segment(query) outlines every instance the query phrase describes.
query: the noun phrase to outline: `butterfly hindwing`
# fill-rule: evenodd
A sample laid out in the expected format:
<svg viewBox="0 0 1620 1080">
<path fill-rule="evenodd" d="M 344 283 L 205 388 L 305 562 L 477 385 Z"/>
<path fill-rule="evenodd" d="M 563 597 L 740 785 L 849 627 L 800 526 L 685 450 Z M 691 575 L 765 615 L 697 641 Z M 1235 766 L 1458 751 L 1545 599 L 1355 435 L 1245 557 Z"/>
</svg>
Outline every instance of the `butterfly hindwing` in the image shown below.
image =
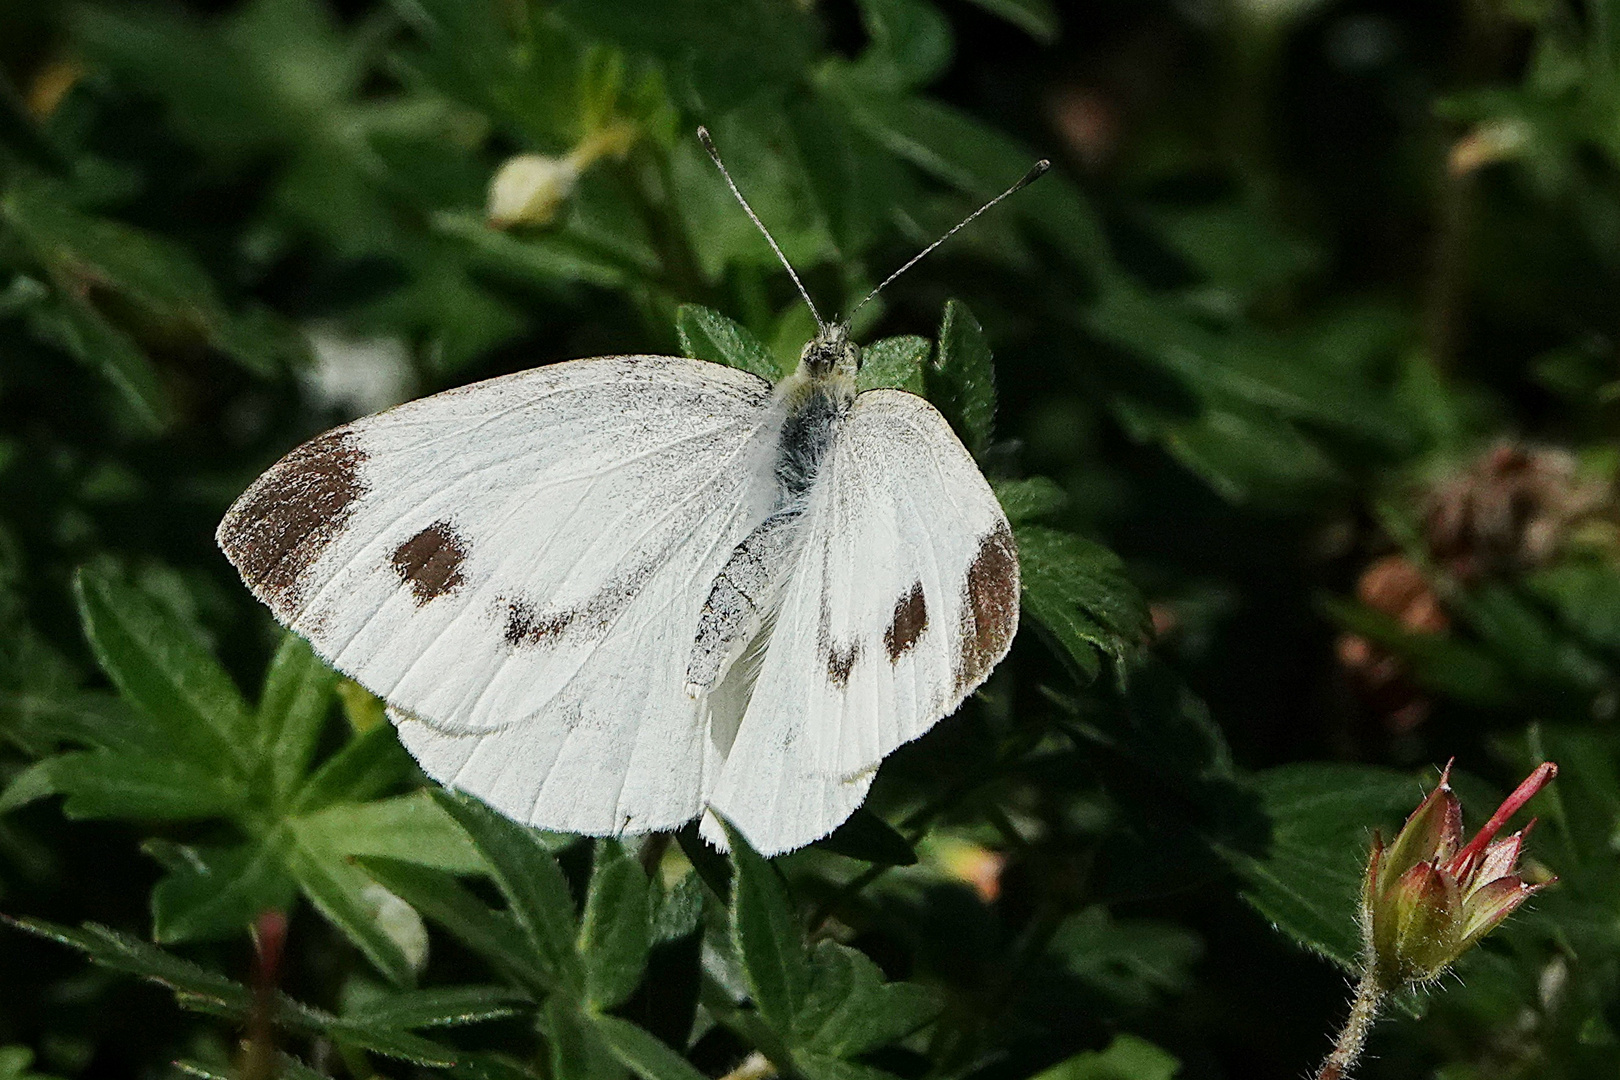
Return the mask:
<svg viewBox="0 0 1620 1080">
<path fill-rule="evenodd" d="M 1016 630 L 1019 606 L 1019 566 L 1010 528 L 994 493 L 945 419 L 923 399 L 899 390 L 873 390 L 860 394 L 838 427 L 828 456 L 810 491 L 797 553 L 750 701 L 710 800 L 764 853 L 788 850 L 827 834 L 860 804 L 883 757 L 957 709 L 1006 653 Z"/>
<path fill-rule="evenodd" d="M 780 415 L 766 381 L 736 370 L 680 357 L 604 357 L 547 366 L 435 395 L 341 427 L 295 450 L 251 486 L 221 523 L 218 541 L 258 597 L 335 666 L 387 701 L 405 742 L 432 776 L 479 795 L 513 817 L 558 829 L 599 833 L 669 827 L 699 814 L 715 765 L 701 708 L 683 689 L 688 650 L 708 586 L 735 545 L 768 514 L 777 495 L 772 473 Z"/>
</svg>

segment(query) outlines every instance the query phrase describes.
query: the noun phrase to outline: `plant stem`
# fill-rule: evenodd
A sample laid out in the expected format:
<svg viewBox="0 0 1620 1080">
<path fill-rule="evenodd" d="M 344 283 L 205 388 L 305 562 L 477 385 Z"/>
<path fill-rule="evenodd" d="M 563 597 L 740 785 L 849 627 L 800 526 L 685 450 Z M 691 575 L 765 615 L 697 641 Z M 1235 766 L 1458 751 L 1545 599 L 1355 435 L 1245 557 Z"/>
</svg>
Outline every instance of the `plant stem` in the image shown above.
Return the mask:
<svg viewBox="0 0 1620 1080">
<path fill-rule="evenodd" d="M 1386 991 L 1376 965 L 1369 962 L 1362 975 L 1353 1000 L 1350 1015 L 1339 1035 L 1332 1051 L 1323 1063 L 1315 1080 L 1344 1080 L 1350 1069 L 1360 1057 Z"/>
</svg>

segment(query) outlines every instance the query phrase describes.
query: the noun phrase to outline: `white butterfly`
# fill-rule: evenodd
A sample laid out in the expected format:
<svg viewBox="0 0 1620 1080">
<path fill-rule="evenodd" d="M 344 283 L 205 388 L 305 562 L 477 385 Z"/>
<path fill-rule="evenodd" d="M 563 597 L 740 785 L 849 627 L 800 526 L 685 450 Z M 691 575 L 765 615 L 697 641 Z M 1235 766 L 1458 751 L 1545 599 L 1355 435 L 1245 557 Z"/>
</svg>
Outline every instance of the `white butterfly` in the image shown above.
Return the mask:
<svg viewBox="0 0 1620 1080">
<path fill-rule="evenodd" d="M 987 482 L 944 418 L 923 398 L 890 388 L 855 392 L 860 355 L 844 324 L 826 325 L 804 349 L 798 370 L 777 384 L 726 366 L 670 356 L 617 356 L 563 362 L 440 393 L 345 425 L 299 446 L 254 482 L 223 518 L 216 539 L 254 594 L 333 665 L 386 701 L 402 740 L 428 774 L 534 826 L 597 835 L 671 829 L 701 815 L 706 838 L 724 842 L 712 810 L 729 818 L 761 853 L 782 853 L 829 834 L 863 801 L 882 758 L 956 709 L 1009 650 L 1019 619 L 1019 566 L 1009 523 Z"/>
</svg>

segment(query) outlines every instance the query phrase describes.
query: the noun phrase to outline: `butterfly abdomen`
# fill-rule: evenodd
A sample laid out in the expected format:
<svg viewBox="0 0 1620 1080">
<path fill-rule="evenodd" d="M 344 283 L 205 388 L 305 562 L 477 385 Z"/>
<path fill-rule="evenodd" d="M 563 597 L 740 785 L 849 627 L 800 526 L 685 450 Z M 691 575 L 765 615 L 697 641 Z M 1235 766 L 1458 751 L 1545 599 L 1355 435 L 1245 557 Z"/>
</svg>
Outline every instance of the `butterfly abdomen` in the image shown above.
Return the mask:
<svg viewBox="0 0 1620 1080">
<path fill-rule="evenodd" d="M 833 443 L 839 421 L 848 410 L 853 395 L 843 379 L 794 377 L 783 387 L 779 399 L 788 409 L 778 438 L 775 477 L 778 487 L 776 509 L 737 545 L 714 580 L 702 612 L 689 660 L 686 689 L 695 697 L 717 683 L 761 629 L 774 606 L 796 542 L 809 491 Z"/>
</svg>

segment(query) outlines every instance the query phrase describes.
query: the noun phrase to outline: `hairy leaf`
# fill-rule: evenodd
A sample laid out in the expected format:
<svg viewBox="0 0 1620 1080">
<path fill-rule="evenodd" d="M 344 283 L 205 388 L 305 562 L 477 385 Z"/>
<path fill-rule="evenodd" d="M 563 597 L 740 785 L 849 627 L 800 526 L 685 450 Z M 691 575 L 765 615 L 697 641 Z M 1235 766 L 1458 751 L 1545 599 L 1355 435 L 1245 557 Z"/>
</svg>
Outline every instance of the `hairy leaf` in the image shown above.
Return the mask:
<svg viewBox="0 0 1620 1080">
<path fill-rule="evenodd" d="M 250 711 L 232 681 L 194 637 L 165 610 L 139 590 L 108 575 L 85 568 L 74 579 L 81 620 L 96 657 L 123 696 L 171 734 L 173 748 L 210 773 L 246 773 L 248 747 L 253 744 Z"/>
<path fill-rule="evenodd" d="M 735 872 L 732 903 L 732 934 L 754 1001 L 764 1019 L 778 1032 L 788 1032 L 810 986 L 810 968 L 805 956 L 802 933 L 784 885 L 773 866 L 749 846 L 742 833 L 727 824 L 727 833 Z"/>
<path fill-rule="evenodd" d="M 583 985 L 583 974 L 575 945 L 577 930 L 574 907 L 565 879 L 551 854 L 535 831 L 507 818 L 471 796 L 436 789 L 434 797 L 466 831 L 490 867 L 490 874 L 505 896 L 540 965 L 561 985 L 577 992 Z"/>
<path fill-rule="evenodd" d="M 683 352 L 688 356 L 745 370 L 773 382 L 780 378 L 783 373 L 769 350 L 745 328 L 713 310 L 692 304 L 685 304 L 678 309 L 676 325 Z"/>
<path fill-rule="evenodd" d="M 626 854 L 621 844 L 611 839 L 601 839 L 596 842 L 595 860 L 579 932 L 579 950 L 584 962 L 586 1003 L 594 1009 L 609 1010 L 623 1003 L 639 984 L 651 944 L 652 924 L 649 881 L 637 861 Z"/>
</svg>

